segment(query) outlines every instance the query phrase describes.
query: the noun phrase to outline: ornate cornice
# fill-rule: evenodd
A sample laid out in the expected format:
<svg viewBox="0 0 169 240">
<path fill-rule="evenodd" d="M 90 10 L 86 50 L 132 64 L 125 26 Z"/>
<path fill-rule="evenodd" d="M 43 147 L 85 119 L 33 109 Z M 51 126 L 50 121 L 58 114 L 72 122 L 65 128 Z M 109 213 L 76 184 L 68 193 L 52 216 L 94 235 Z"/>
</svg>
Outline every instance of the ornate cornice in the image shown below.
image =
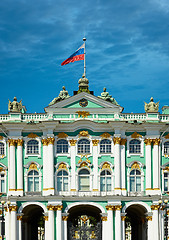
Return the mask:
<svg viewBox="0 0 169 240">
<path fill-rule="evenodd" d="M 43 138 L 42 141 L 43 146 L 48 146 L 48 139 Z"/>
<path fill-rule="evenodd" d="M 48 145 L 51 144 L 49 145 L 54 145 L 55 139 L 55 138 L 50 137 L 46 140 L 48 140 Z"/>
<path fill-rule="evenodd" d="M 95 140 L 97 139 L 93 140 L 92 139 L 93 146 L 98 146 L 99 140 Z"/>
<path fill-rule="evenodd" d="M 82 116 L 84 118 L 88 117 L 90 114 L 89 112 L 85 111 L 79 111 L 75 112 L 78 113 L 78 117 L 80 118 Z"/>
<path fill-rule="evenodd" d="M 153 140 L 149 138 L 148 138 L 144 140 L 144 143 L 147 145 L 145 146 L 150 145 L 151 145 Z"/>
<path fill-rule="evenodd" d="M 75 145 L 77 141 L 78 140 L 72 139 L 70 140 L 69 141 L 71 146 L 75 146 Z"/>
<path fill-rule="evenodd" d="M 102 135 L 100 135 L 102 139 L 105 138 L 111 138 L 111 135 L 108 133 L 107 132 L 103 133 Z"/>
<path fill-rule="evenodd" d="M 130 136 L 133 138 L 139 138 L 143 136 L 139 134 L 140 133 L 135 132 Z"/>
<path fill-rule="evenodd" d="M 62 132 L 60 133 L 58 133 L 57 137 L 60 138 L 67 138 L 68 136 L 66 133 Z"/>
<path fill-rule="evenodd" d="M 156 138 L 157 139 L 153 139 L 153 145 L 159 145 L 160 143 L 160 139 Z"/>
<path fill-rule="evenodd" d="M 121 137 L 114 137 L 113 139 L 114 145 L 122 143 L 121 142 Z"/>
<path fill-rule="evenodd" d="M 24 143 L 23 139 L 18 139 L 17 142 L 17 146 L 23 146 L 23 141 Z"/>
<path fill-rule="evenodd" d="M 38 137 L 38 135 L 33 133 L 30 133 L 30 135 L 29 133 L 27 137 L 30 138 L 34 138 Z"/>
</svg>

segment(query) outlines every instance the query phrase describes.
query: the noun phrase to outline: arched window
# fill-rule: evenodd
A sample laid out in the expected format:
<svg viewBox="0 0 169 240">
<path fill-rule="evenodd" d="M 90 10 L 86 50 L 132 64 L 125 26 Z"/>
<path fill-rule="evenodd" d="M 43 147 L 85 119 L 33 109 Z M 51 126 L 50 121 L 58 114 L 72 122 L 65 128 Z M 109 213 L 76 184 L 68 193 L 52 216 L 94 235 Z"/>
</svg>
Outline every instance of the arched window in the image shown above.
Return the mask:
<svg viewBox="0 0 169 240">
<path fill-rule="evenodd" d="M 164 154 L 169 155 L 169 141 L 168 141 L 164 143 Z"/>
<path fill-rule="evenodd" d="M 27 147 L 27 154 L 39 154 L 39 142 L 36 140 L 30 140 L 29 142 L 28 140 Z"/>
<path fill-rule="evenodd" d="M 108 139 L 103 139 L 102 141 L 101 139 L 100 146 L 100 153 L 111 153 L 111 141 Z"/>
<path fill-rule="evenodd" d="M 31 170 L 28 174 L 28 192 L 35 192 L 39 191 L 39 175 L 38 171 L 34 170 Z"/>
<path fill-rule="evenodd" d="M 111 175 L 110 171 L 106 170 L 103 170 L 100 175 L 100 191 L 111 191 L 112 189 L 111 179 Z"/>
<path fill-rule="evenodd" d="M 0 155 L 5 155 L 5 150 L 4 143 L 0 142 Z"/>
<path fill-rule="evenodd" d="M 129 144 L 129 153 L 133 153 L 138 154 L 136 153 L 141 153 L 141 144 L 140 140 L 134 139 L 130 141 Z"/>
<path fill-rule="evenodd" d="M 60 170 L 57 174 L 57 191 L 68 191 L 68 175 L 67 171 L 63 170 Z"/>
<path fill-rule="evenodd" d="M 55 152 L 60 153 L 68 153 L 68 141 L 63 139 L 61 139 L 57 141 L 57 151 Z"/>
<path fill-rule="evenodd" d="M 130 191 L 133 192 L 141 192 L 141 172 L 137 169 L 133 169 L 130 173 Z"/>
<path fill-rule="evenodd" d="M 169 191 L 169 172 L 164 172 L 164 191 L 167 192 Z"/>
<path fill-rule="evenodd" d="M 85 153 L 90 153 L 90 141 L 87 139 L 82 139 L 78 141 L 78 153 L 82 154 Z"/>
<path fill-rule="evenodd" d="M 5 192 L 5 174 L 4 173 L 0 173 L 0 192 L 3 193 Z"/>
<path fill-rule="evenodd" d="M 90 189 L 90 174 L 88 170 L 87 169 L 83 169 L 79 171 L 79 190 L 82 191 L 89 191 Z"/>
</svg>

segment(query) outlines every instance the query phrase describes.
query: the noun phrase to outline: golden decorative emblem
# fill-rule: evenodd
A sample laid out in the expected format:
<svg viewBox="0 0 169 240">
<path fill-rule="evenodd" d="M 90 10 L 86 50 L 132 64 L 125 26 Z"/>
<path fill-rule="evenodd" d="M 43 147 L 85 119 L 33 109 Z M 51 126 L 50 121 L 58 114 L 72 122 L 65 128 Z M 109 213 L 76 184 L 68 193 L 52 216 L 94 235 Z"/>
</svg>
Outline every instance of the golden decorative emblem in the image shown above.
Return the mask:
<svg viewBox="0 0 169 240">
<path fill-rule="evenodd" d="M 101 219 L 103 221 L 107 221 L 107 216 L 102 216 Z"/>
<path fill-rule="evenodd" d="M 169 133 L 164 137 L 167 139 L 169 139 Z"/>
<path fill-rule="evenodd" d="M 97 139 L 93 140 L 92 139 L 93 146 L 98 146 L 99 140 L 95 140 Z"/>
<path fill-rule="evenodd" d="M 19 206 L 10 206 L 9 209 L 11 211 L 17 211 L 18 207 Z"/>
<path fill-rule="evenodd" d="M 55 211 L 60 210 L 61 211 L 63 207 L 62 205 L 58 205 L 54 206 L 54 209 Z"/>
<path fill-rule="evenodd" d="M 139 138 L 143 136 L 139 134 L 140 133 L 135 132 L 130 136 L 133 138 Z"/>
<path fill-rule="evenodd" d="M 75 146 L 75 145 L 77 141 L 77 140 L 72 139 L 70 140 L 69 141 L 71 146 Z"/>
<path fill-rule="evenodd" d="M 43 137 L 42 142 L 43 146 L 48 146 L 48 140 L 44 138 Z"/>
<path fill-rule="evenodd" d="M 62 132 L 60 134 L 59 132 L 57 136 L 59 137 L 57 138 L 67 138 L 68 136 L 66 133 Z"/>
<path fill-rule="evenodd" d="M 81 117 L 85 118 L 89 116 L 91 114 L 89 112 L 85 111 L 79 111 L 75 112 L 79 114 L 78 115 L 79 119 Z"/>
<path fill-rule="evenodd" d="M 79 218 L 83 221 L 81 222 L 84 222 L 85 225 L 88 219 L 89 221 L 89 217 L 84 216 Z"/>
<path fill-rule="evenodd" d="M 102 139 L 105 138 L 111 138 L 111 135 L 108 133 L 107 132 L 103 133 L 102 135 L 100 135 Z"/>
<path fill-rule="evenodd" d="M 152 139 L 148 138 L 149 139 L 145 139 L 144 141 L 146 145 L 151 145 L 152 143 Z"/>
<path fill-rule="evenodd" d="M 121 139 L 120 145 L 125 145 L 127 141 L 127 139 Z"/>
<path fill-rule="evenodd" d="M 29 167 L 29 170 L 38 170 L 37 167 L 37 165 L 35 163 L 31 163 Z"/>
<path fill-rule="evenodd" d="M 0 136 L 0 140 L 3 140 L 3 136 Z"/>
<path fill-rule="evenodd" d="M 18 139 L 17 142 L 17 146 L 22 146 L 24 141 L 22 140 L 24 139 Z"/>
<path fill-rule="evenodd" d="M 58 169 L 58 170 L 63 169 L 67 170 L 66 164 L 64 163 L 60 163 Z"/>
<path fill-rule="evenodd" d="M 49 137 L 51 138 L 46 139 L 48 140 L 48 145 L 51 144 L 49 145 L 54 145 L 55 138 Z"/>
<path fill-rule="evenodd" d="M 17 142 L 17 140 L 13 139 L 8 139 L 9 146 L 15 146 Z"/>
<path fill-rule="evenodd" d="M 5 155 L 0 155 L 0 157 L 1 159 L 5 157 Z"/>
<path fill-rule="evenodd" d="M 152 221 L 152 216 L 148 216 L 145 218 L 149 221 Z"/>
<path fill-rule="evenodd" d="M 0 167 L 0 172 L 4 171 L 3 167 Z"/>
<path fill-rule="evenodd" d="M 49 211 L 54 210 L 54 206 L 52 205 L 48 205 L 47 208 Z"/>
<path fill-rule="evenodd" d="M 85 130 L 79 132 L 79 134 L 80 136 L 85 137 L 89 135 L 88 131 L 83 131 Z"/>
<path fill-rule="evenodd" d="M 121 137 L 114 137 L 113 139 L 114 145 L 122 143 L 121 142 Z"/>
<path fill-rule="evenodd" d="M 121 220 L 124 221 L 125 221 L 126 217 L 127 216 L 121 216 Z"/>
<path fill-rule="evenodd" d="M 166 171 L 164 170 L 169 171 L 169 166 L 165 167 L 166 168 L 162 171 Z"/>
<path fill-rule="evenodd" d="M 33 133 L 30 133 L 30 135 L 29 133 L 27 137 L 30 138 L 34 138 L 38 137 L 38 135 Z"/>
<path fill-rule="evenodd" d="M 153 145 L 159 145 L 160 143 L 160 139 L 156 138 L 157 139 L 153 139 Z"/>
<path fill-rule="evenodd" d="M 140 171 L 140 165 L 136 162 L 135 161 L 131 167 L 131 171 L 134 169 L 139 169 Z"/>
<path fill-rule="evenodd" d="M 115 210 L 113 205 L 107 205 L 106 208 L 106 210 L 113 210 L 111 211 Z"/>
<path fill-rule="evenodd" d="M 107 162 L 106 162 L 102 165 L 102 169 L 100 170 L 109 169 L 111 170 L 110 165 L 108 162 Z"/>
<path fill-rule="evenodd" d="M 86 162 L 82 162 L 80 165 L 80 168 L 87 167 L 88 167 L 88 164 Z"/>
<path fill-rule="evenodd" d="M 69 220 L 68 219 L 68 216 L 62 216 L 62 220 L 65 221 Z"/>
</svg>

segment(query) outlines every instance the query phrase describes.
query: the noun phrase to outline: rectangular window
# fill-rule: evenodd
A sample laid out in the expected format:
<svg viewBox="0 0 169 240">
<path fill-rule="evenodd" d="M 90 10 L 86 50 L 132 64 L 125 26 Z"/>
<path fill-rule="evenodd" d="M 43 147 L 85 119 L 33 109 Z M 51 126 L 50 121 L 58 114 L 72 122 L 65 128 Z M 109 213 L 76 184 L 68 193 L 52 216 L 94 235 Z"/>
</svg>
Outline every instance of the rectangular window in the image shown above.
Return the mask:
<svg viewBox="0 0 169 240">
<path fill-rule="evenodd" d="M 134 177 L 130 177 L 130 190 L 131 192 L 135 192 L 135 178 Z"/>
<path fill-rule="evenodd" d="M 28 177 L 28 192 L 33 192 L 33 178 L 32 177 Z"/>
<path fill-rule="evenodd" d="M 34 180 L 34 191 L 39 191 L 39 177 L 35 177 Z"/>
<path fill-rule="evenodd" d="M 89 177 L 87 176 L 80 176 L 79 179 L 79 190 L 82 191 L 89 191 Z"/>
<path fill-rule="evenodd" d="M 136 180 L 136 190 L 137 192 L 141 192 L 141 177 L 137 177 Z"/>
<path fill-rule="evenodd" d="M 107 191 L 111 191 L 111 177 L 107 177 Z"/>
<path fill-rule="evenodd" d="M 63 179 L 63 191 L 68 191 L 68 179 L 69 178 L 65 177 Z"/>
</svg>

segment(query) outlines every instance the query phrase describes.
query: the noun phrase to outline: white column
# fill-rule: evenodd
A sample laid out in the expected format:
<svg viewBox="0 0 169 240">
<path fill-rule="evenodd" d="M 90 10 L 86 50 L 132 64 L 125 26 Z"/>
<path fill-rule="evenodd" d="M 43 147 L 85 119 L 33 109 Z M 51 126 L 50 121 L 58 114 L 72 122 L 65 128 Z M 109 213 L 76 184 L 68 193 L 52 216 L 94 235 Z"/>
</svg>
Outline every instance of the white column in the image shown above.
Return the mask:
<svg viewBox="0 0 169 240">
<path fill-rule="evenodd" d="M 121 142 L 121 181 L 122 195 L 125 195 L 125 197 L 127 193 L 126 188 L 126 167 L 125 152 L 125 145 L 127 140 L 126 139 L 122 139 Z"/>
<path fill-rule="evenodd" d="M 117 205 L 116 207 L 115 205 L 115 240 L 123 239 L 121 238 L 122 236 L 121 221 L 121 207 L 122 207 L 121 205 Z"/>
<path fill-rule="evenodd" d="M 17 236 L 17 240 L 22 240 L 22 216 L 17 216 L 17 221 L 18 219 L 17 225 L 18 223 Z"/>
<path fill-rule="evenodd" d="M 11 206 L 11 226 L 10 230 L 11 236 L 11 240 L 17 240 L 17 234 L 16 236 L 17 230 L 17 220 L 16 216 L 17 206 Z"/>
<path fill-rule="evenodd" d="M 152 171 L 151 164 L 151 147 L 152 139 L 145 139 L 145 141 L 144 141 L 146 145 L 145 149 L 146 165 L 146 193 L 149 194 L 150 192 L 150 195 L 152 191 L 151 176 L 152 175 L 151 172 Z"/>
<path fill-rule="evenodd" d="M 154 189 L 153 193 L 154 195 L 159 194 L 160 194 L 160 188 L 159 184 L 160 182 L 159 167 L 159 147 L 160 139 L 154 139 L 153 142 L 153 189 Z"/>
<path fill-rule="evenodd" d="M 67 240 L 67 225 L 68 215 L 64 215 L 63 217 L 62 215 L 63 227 L 63 232 L 62 230 L 63 234 L 63 240 Z"/>
<path fill-rule="evenodd" d="M 8 208 L 7 211 L 5 214 L 5 232 L 6 240 L 10 240 L 10 213 Z"/>
<path fill-rule="evenodd" d="M 114 206 L 110 205 L 109 205 L 107 206 L 106 207 L 108 216 L 107 217 L 107 227 L 106 238 L 102 239 L 105 240 L 103 239 L 110 240 L 114 240 L 113 235 L 114 230 L 113 229 L 113 214 Z"/>
<path fill-rule="evenodd" d="M 76 170 L 75 172 L 76 168 L 75 160 L 76 152 L 76 145 L 75 147 L 76 143 L 76 140 L 72 139 L 71 141 L 70 139 L 70 145 L 71 145 L 70 149 L 71 163 L 71 191 L 75 191 L 77 190 L 76 183 Z"/>
<path fill-rule="evenodd" d="M 122 234 L 121 239 L 124 240 L 125 240 L 125 221 L 126 217 L 124 213 L 121 217 L 121 229 L 122 227 L 121 232 Z"/>
<path fill-rule="evenodd" d="M 48 195 L 48 191 L 47 193 L 49 187 L 48 184 L 48 174 L 49 176 L 48 171 L 48 143 L 47 139 L 42 139 L 43 149 L 43 196 L 44 196 Z"/>
<path fill-rule="evenodd" d="M 56 214 L 56 233 L 57 237 L 56 240 L 62 240 L 62 207 L 63 209 L 62 205 L 58 205 L 57 207 L 56 205 L 56 211 L 57 209 Z"/>
<path fill-rule="evenodd" d="M 8 162 L 9 170 L 9 195 L 16 195 L 16 176 L 15 178 L 16 174 L 15 161 L 15 150 L 16 140 L 12 139 L 10 139 L 8 140 L 9 144 L 9 164 Z"/>
<path fill-rule="evenodd" d="M 18 139 L 17 142 L 17 195 L 23 196 L 23 147 L 22 149 L 23 143 L 23 139 Z"/>
<path fill-rule="evenodd" d="M 45 240 L 48 239 L 49 233 L 49 227 L 51 226 L 48 225 L 49 219 L 48 215 L 46 215 L 44 216 L 45 224 Z"/>
<path fill-rule="evenodd" d="M 148 221 L 147 237 L 149 238 L 146 240 L 153 240 L 153 235 L 152 222 L 152 216 L 148 216 L 146 217 Z"/>
<path fill-rule="evenodd" d="M 48 222 L 47 227 L 48 225 L 48 232 L 47 230 L 48 234 L 48 238 L 50 235 L 50 240 L 54 240 L 54 206 L 50 205 L 46 208 L 48 208 Z"/>
<path fill-rule="evenodd" d="M 48 192 L 47 190 L 49 196 L 49 194 L 55 195 L 54 194 L 54 143 L 55 139 L 50 137 L 49 139 L 48 137 Z"/>
<path fill-rule="evenodd" d="M 93 147 L 93 191 L 98 191 L 98 146 L 99 140 L 95 140 L 97 139 L 93 140 L 92 139 Z"/>
<path fill-rule="evenodd" d="M 110 226 L 107 227 L 108 222 L 107 221 L 107 215 L 103 216 L 103 214 L 101 218 L 102 220 L 102 240 L 106 239 L 110 239 L 108 237 L 108 233 L 110 230 L 108 227 Z"/>
<path fill-rule="evenodd" d="M 120 180 L 121 176 L 120 165 L 121 167 L 120 154 L 120 146 L 121 138 L 119 137 L 114 137 L 113 141 L 114 141 L 115 148 L 114 161 L 114 165 L 115 181 L 115 188 L 114 188 L 116 196 L 117 194 L 121 194 L 121 185 Z"/>
<path fill-rule="evenodd" d="M 159 240 L 160 235 L 159 232 L 159 212 L 158 214 L 159 205 L 152 205 L 151 208 L 153 211 L 153 219 L 152 226 L 153 224 L 152 228 L 153 236 L 153 240 Z"/>
</svg>

